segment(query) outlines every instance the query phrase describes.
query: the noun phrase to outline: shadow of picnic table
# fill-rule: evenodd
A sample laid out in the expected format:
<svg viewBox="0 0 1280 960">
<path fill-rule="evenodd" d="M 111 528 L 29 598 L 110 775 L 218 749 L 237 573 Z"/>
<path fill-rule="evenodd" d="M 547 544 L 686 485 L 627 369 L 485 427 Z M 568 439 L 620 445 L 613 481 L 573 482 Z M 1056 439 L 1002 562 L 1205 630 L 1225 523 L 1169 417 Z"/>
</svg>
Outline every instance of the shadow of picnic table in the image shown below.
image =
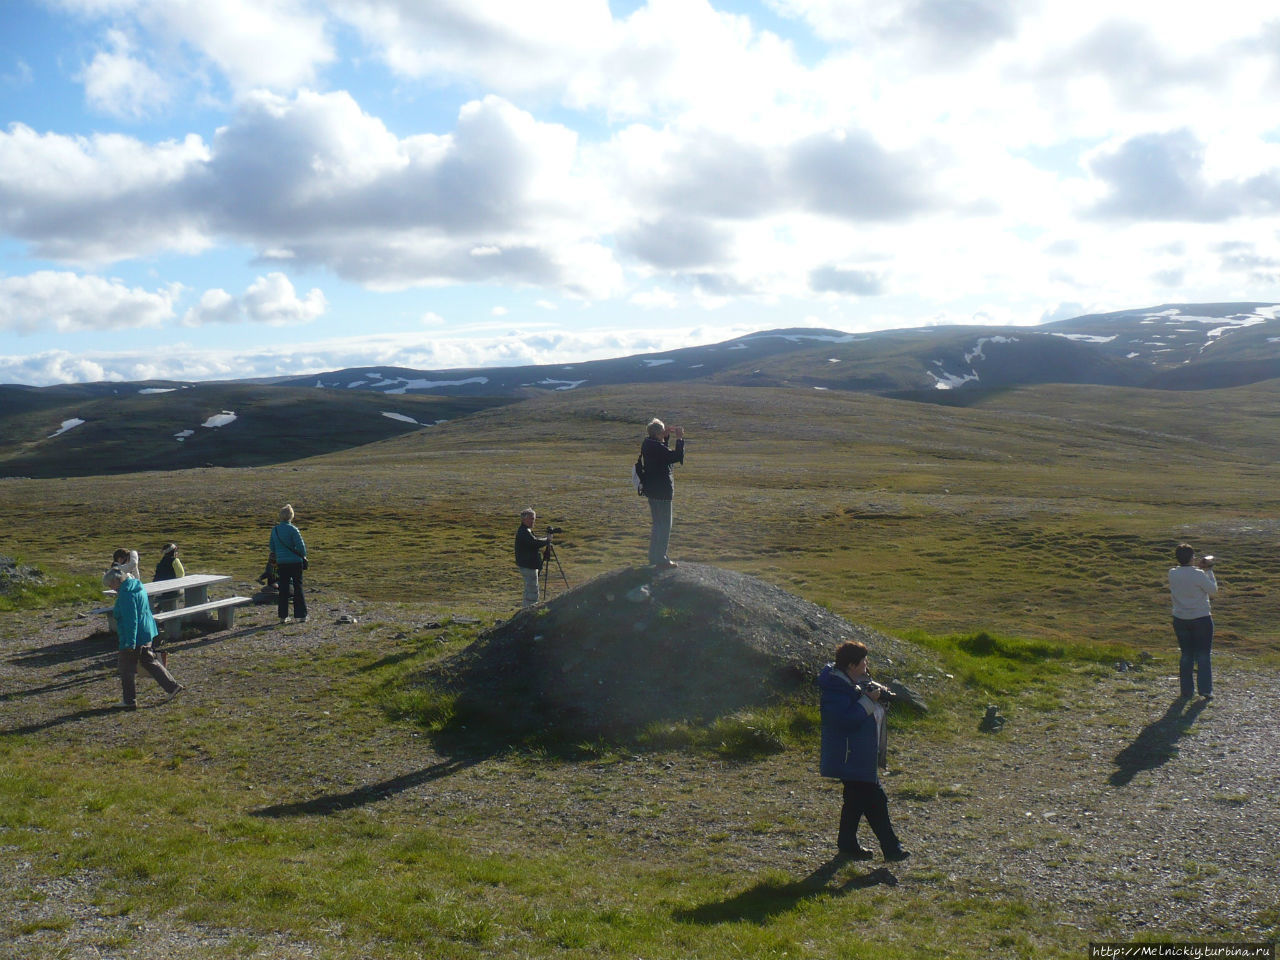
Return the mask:
<svg viewBox="0 0 1280 960">
<path fill-rule="evenodd" d="M 1107 779 L 1112 786 L 1119 787 L 1127 785 L 1139 771 L 1157 769 L 1178 754 L 1178 742 L 1188 731 L 1208 703 L 1202 700 L 1191 702 L 1180 696 L 1170 704 L 1163 715 L 1145 726 L 1134 740 L 1117 754 L 1113 761 L 1116 768 Z"/>
</svg>

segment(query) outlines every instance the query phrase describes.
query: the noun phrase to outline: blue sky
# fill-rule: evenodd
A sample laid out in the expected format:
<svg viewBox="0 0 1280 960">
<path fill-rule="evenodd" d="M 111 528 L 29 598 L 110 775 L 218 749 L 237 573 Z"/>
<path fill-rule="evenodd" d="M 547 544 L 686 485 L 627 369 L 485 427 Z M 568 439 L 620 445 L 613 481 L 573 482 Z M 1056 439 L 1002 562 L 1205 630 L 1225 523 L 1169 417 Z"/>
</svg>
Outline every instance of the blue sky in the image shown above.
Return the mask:
<svg viewBox="0 0 1280 960">
<path fill-rule="evenodd" d="M 6 0 L 0 7 L 0 382 L 230 378 L 374 365 L 432 368 L 572 361 L 707 342 L 771 327 L 819 326 L 849 331 L 949 323 L 1033 324 L 1086 312 L 1178 302 L 1280 299 L 1280 17 L 1269 4 L 1218 0 L 1209 19 L 1191 5 L 1129 0 L 725 0 Z"/>
</svg>

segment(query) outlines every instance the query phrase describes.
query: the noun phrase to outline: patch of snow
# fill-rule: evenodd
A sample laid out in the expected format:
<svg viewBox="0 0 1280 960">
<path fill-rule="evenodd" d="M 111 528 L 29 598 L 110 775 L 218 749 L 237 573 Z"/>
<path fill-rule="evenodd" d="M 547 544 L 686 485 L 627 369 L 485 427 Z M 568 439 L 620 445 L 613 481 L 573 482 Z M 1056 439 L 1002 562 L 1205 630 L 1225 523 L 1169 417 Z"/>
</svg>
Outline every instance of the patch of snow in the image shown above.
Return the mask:
<svg viewBox="0 0 1280 960">
<path fill-rule="evenodd" d="M 933 364 L 938 367 L 941 373 L 928 372 L 935 378 L 935 389 L 944 390 L 957 388 L 970 381 L 979 381 L 978 375 L 972 371 L 967 375 L 961 376 L 950 374 L 943 370 L 941 360 L 933 360 Z"/>
<path fill-rule="evenodd" d="M 177 388 L 143 388 L 138 391 L 141 394 L 161 394 L 171 392 L 175 392 Z"/>
<path fill-rule="evenodd" d="M 553 387 L 559 391 L 571 390 L 587 382 L 587 379 L 573 381 L 563 380 L 556 380 L 548 378 L 537 382 L 536 385 Z"/>
<path fill-rule="evenodd" d="M 1079 342 L 1098 343 L 1110 343 L 1117 339 L 1117 335 L 1107 336 L 1080 334 L 1071 334 L 1055 333 L 1052 335 Z"/>
<path fill-rule="evenodd" d="M 1126 359 L 1129 359 L 1141 356 L 1141 354 L 1137 352 L 1132 352 L 1127 354 L 1126 355 Z"/>
<path fill-rule="evenodd" d="M 830 389 L 824 386 L 814 386 L 813 389 L 820 391 L 826 391 Z"/>
<path fill-rule="evenodd" d="M 674 361 L 669 358 L 658 358 L 654 359 L 646 359 L 642 361 L 647 367 L 655 367 L 673 363 Z"/>
<path fill-rule="evenodd" d="M 728 349 L 731 350 L 743 350 L 747 349 L 747 345 L 740 343 L 729 346 Z"/>
<path fill-rule="evenodd" d="M 82 419 L 78 418 L 72 418 L 67 420 L 62 421 L 59 429 L 48 437 L 51 438 L 58 436 L 86 422 Z"/>
<path fill-rule="evenodd" d="M 1017 342 L 1017 338 L 1012 338 L 1001 336 L 988 337 L 980 338 L 973 349 L 965 354 L 965 363 L 972 363 L 973 359 L 977 358 L 986 359 L 982 349 L 986 343 L 1006 343 Z"/>
<path fill-rule="evenodd" d="M 201 425 L 206 428 L 216 428 L 228 425 L 237 419 L 236 413 L 230 411 L 222 411 L 220 414 L 212 416 Z"/>
<path fill-rule="evenodd" d="M 361 386 L 369 382 L 368 380 L 363 379 L 359 380 L 353 381 L 347 384 L 347 389 L 353 389 Z"/>
<path fill-rule="evenodd" d="M 174 436 L 179 442 L 183 442 L 187 438 L 194 435 L 195 431 L 191 429 L 186 429 L 175 434 Z"/>
<path fill-rule="evenodd" d="M 415 419 L 405 415 L 393 412 L 381 411 L 383 416 L 399 421 L 416 425 L 422 425 Z"/>
<path fill-rule="evenodd" d="M 705 365 L 700 363 L 701 364 L 695 364 L 690 366 L 690 369 L 699 369 L 703 367 Z"/>
<path fill-rule="evenodd" d="M 841 362 L 841 358 L 828 358 L 827 361 L 829 363 L 837 363 Z"/>
<path fill-rule="evenodd" d="M 474 377 L 461 380 L 444 381 L 391 379 L 379 382 L 373 385 L 377 389 L 390 388 L 382 391 L 389 395 L 403 394 L 410 389 L 431 389 L 439 387 L 460 386 L 474 384 L 485 384 L 489 382 L 489 377 Z M 391 385 L 399 383 L 399 387 L 391 387 Z"/>
<path fill-rule="evenodd" d="M 851 334 L 803 334 L 761 333 L 747 336 L 742 339 L 753 339 L 776 338 L 795 343 L 805 341 L 840 343 L 853 342 L 854 338 Z"/>
</svg>

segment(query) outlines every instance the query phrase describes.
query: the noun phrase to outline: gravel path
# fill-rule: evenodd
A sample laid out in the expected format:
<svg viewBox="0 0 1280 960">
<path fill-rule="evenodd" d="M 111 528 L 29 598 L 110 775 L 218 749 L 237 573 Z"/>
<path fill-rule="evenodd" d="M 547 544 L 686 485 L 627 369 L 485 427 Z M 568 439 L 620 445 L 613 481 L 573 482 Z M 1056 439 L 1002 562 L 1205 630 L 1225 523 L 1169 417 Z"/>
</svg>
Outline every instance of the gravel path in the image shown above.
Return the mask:
<svg viewBox="0 0 1280 960">
<path fill-rule="evenodd" d="M 971 730 L 957 731 L 952 747 L 904 736 L 893 742 L 886 786 L 897 826 L 913 856 L 886 878 L 877 863 L 842 867 L 842 883 L 884 880 L 929 897 L 999 896 L 1020 900 L 1078 929 L 1081 952 L 1088 940 L 1146 938 L 1214 941 L 1275 939 L 1280 921 L 1280 805 L 1278 801 L 1280 678 L 1220 654 L 1215 659 L 1217 696 L 1211 703 L 1174 701 L 1173 658 L 1088 681 L 1061 711 L 1037 712 L 1017 701 L 1000 705 L 1010 722 L 996 734 L 975 733 L 985 704 L 975 704 Z M 423 820 L 483 847 L 487 837 L 467 833 L 499 810 L 510 830 L 502 842 L 536 851 L 560 836 L 606 844 L 644 864 L 680 864 L 742 878 L 744 889 L 762 871 L 826 878 L 839 790 L 814 776 L 815 757 L 794 751 L 751 764 L 665 753 L 609 763 L 530 762 L 503 757 L 461 760 L 431 753 L 408 726 L 388 724 L 367 749 L 299 761 L 285 801 L 263 811 L 292 817 L 376 802 L 388 815 Z M 0 737 L 18 734 L 53 743 L 123 744 L 131 735 L 111 706 L 119 697 L 110 637 L 92 636 L 95 620 L 0 613 Z M 245 608 L 233 636 L 213 634 L 175 646 L 178 677 L 192 688 L 172 705 L 146 705 L 136 714 L 180 718 L 187 698 L 235 711 L 239 702 L 260 702 L 272 679 L 253 664 L 359 642 L 375 656 L 403 633 L 424 630 L 437 613 L 377 607 L 317 597 L 309 624 L 276 628 L 272 608 Z M 100 878 L 88 873 L 52 879 L 37 875 L 0 836 L 0 859 L 7 881 L 0 897 L 0 930 L 31 957 L 85 958 L 225 955 L 238 932 L 204 928 L 173 917 L 148 918 L 145 938 L 137 936 L 137 918 L 108 916 L 94 904 Z M 327 709 L 326 690 L 299 685 L 270 703 L 305 726 Z M 233 955 L 290 958 L 322 954 L 320 946 L 255 935 L 256 952 Z M 114 935 L 127 945 L 114 954 L 98 948 Z M 142 696 L 159 698 L 151 679 L 139 677 Z M 344 614 L 359 615 L 361 630 L 337 621 Z"/>
</svg>

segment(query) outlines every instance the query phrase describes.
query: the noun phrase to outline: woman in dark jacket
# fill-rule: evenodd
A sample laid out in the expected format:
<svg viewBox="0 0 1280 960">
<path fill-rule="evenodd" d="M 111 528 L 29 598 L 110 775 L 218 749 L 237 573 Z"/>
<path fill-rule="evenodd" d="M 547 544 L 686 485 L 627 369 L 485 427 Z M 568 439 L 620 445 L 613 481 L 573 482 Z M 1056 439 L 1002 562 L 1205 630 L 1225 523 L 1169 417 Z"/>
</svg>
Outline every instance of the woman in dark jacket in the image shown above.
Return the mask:
<svg viewBox="0 0 1280 960">
<path fill-rule="evenodd" d="M 820 775 L 843 781 L 843 802 L 837 840 L 839 853 L 858 859 L 870 859 L 874 853 L 858 844 L 857 831 L 864 814 L 878 840 L 886 861 L 900 861 L 908 857 L 893 829 L 888 812 L 887 797 L 878 780 L 877 760 L 883 729 L 885 708 L 879 703 L 882 688 L 869 678 L 866 661 L 867 649 L 861 642 L 847 641 L 837 648 L 835 662 L 824 667 L 817 680 L 821 695 L 821 742 Z"/>
<path fill-rule="evenodd" d="M 641 452 L 644 468 L 644 495 L 648 500 L 652 521 L 648 560 L 650 565 L 663 569 L 669 569 L 678 566 L 667 554 L 673 519 L 672 504 L 674 493 L 674 464 L 684 462 L 684 432 L 682 427 L 674 426 L 668 431 L 663 422 L 655 418 L 647 425 L 647 436 L 643 443 Z M 677 438 L 674 451 L 669 445 L 672 433 Z"/>
</svg>

